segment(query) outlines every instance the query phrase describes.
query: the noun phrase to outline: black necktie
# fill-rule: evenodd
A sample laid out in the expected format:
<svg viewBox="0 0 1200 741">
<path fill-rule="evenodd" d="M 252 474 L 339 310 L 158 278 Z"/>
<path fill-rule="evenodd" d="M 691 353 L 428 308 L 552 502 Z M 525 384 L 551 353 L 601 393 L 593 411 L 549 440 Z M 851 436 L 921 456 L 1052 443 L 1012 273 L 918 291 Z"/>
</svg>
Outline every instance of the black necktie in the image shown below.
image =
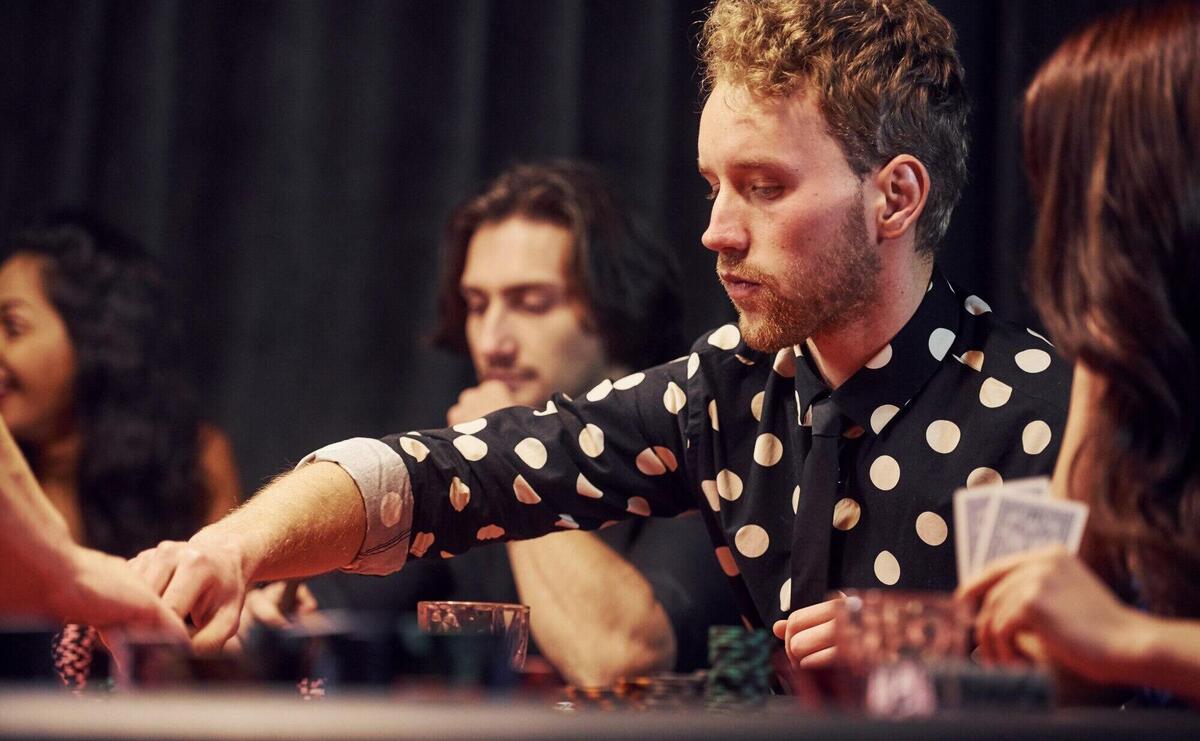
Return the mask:
<svg viewBox="0 0 1200 741">
<path fill-rule="evenodd" d="M 832 522 L 839 478 L 838 450 L 843 418 L 833 401 L 827 395 L 817 398 L 812 407 L 811 447 L 803 465 L 798 506 L 794 522 L 791 560 L 792 570 L 792 598 L 790 607 L 793 611 L 824 600 L 828 587 Z"/>
</svg>

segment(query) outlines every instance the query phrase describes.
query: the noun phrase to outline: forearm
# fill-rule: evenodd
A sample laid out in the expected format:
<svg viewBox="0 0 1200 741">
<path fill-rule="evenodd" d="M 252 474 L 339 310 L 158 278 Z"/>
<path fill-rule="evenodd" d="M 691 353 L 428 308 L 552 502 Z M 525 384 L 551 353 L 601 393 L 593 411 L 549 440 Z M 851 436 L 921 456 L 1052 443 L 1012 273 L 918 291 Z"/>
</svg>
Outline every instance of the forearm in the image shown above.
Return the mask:
<svg viewBox="0 0 1200 741">
<path fill-rule="evenodd" d="M 1200 621 L 1169 619 L 1139 613 L 1139 619 L 1127 635 L 1123 636 L 1121 658 L 1114 667 L 1113 681 L 1163 690 L 1200 705 Z"/>
<path fill-rule="evenodd" d="M 514 577 L 522 601 L 531 607 L 531 631 L 541 650 L 570 682 L 584 686 L 608 685 L 624 676 L 636 676 L 673 667 L 677 643 L 668 617 L 642 573 L 591 533 L 559 533 L 532 541 L 512 542 L 508 546 Z"/>
<path fill-rule="evenodd" d="M 191 540 L 195 544 L 224 551 L 236 559 L 245 582 L 313 575 L 340 568 L 353 561 L 363 541 L 366 521 L 363 502 L 353 478 L 334 462 L 317 462 L 277 478 L 245 504 L 223 519 L 200 530 Z"/>
</svg>

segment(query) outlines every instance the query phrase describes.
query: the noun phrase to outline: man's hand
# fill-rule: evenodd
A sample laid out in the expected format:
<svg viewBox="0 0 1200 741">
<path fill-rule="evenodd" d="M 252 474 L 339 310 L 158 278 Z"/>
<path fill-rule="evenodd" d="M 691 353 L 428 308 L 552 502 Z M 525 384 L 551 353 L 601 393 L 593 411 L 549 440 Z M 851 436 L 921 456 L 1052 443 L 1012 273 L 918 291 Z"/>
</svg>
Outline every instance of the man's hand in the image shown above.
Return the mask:
<svg viewBox="0 0 1200 741">
<path fill-rule="evenodd" d="M 783 640 L 788 658 L 794 668 L 811 669 L 825 667 L 831 664 L 835 657 L 834 637 L 834 618 L 844 597 L 834 599 L 812 605 L 792 612 L 786 620 L 778 620 L 773 627 L 774 635 Z"/>
<path fill-rule="evenodd" d="M 1136 611 L 1122 604 L 1079 559 L 1059 545 L 996 561 L 958 590 L 958 598 L 979 606 L 975 627 L 980 652 L 987 661 L 1008 662 L 1040 657 L 1032 654 L 1036 652 L 1086 678 L 1102 682 L 1122 679 L 1112 671 L 1120 665 L 1122 644 L 1136 637 L 1136 627 L 1141 617 Z"/>
<path fill-rule="evenodd" d="M 164 541 L 154 548 L 144 551 L 129 562 L 135 570 L 179 617 L 190 617 L 197 630 L 192 639 L 193 647 L 200 653 L 217 651 L 237 632 L 248 580 L 243 574 L 241 560 L 235 549 L 209 544 L 194 538 L 188 542 Z"/>
<path fill-rule="evenodd" d="M 143 582 L 129 565 L 121 559 L 98 551 L 72 545 L 67 556 L 69 571 L 53 581 L 48 600 L 53 614 L 69 622 L 81 622 L 100 628 L 138 628 L 158 632 L 181 641 L 187 641 L 188 635 L 182 620 Z"/>
<path fill-rule="evenodd" d="M 503 382 L 496 380 L 488 380 L 476 386 L 467 388 L 460 393 L 458 401 L 447 413 L 447 423 L 453 425 L 479 418 L 494 411 L 516 405 L 516 403 L 509 389 Z"/>
</svg>

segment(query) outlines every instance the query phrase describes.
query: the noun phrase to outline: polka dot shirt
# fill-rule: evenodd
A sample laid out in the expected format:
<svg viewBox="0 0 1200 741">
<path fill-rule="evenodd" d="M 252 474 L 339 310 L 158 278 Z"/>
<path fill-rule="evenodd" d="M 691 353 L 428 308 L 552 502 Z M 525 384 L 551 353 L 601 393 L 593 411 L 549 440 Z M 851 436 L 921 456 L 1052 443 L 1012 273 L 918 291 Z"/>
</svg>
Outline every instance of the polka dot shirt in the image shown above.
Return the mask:
<svg viewBox="0 0 1200 741">
<path fill-rule="evenodd" d="M 749 623 L 767 626 L 791 612 L 791 541 L 804 461 L 810 447 L 810 406 L 828 390 L 799 347 L 768 354 L 747 348 L 733 324 L 700 338 L 689 355 L 667 364 L 602 383 L 575 401 L 559 394 L 542 409 L 512 408 L 446 429 L 414 432 L 377 441 L 351 440 L 316 452 L 306 460 L 337 460 L 356 479 L 367 503 L 368 527 L 364 548 L 348 570 L 376 573 L 397 569 L 407 557 L 451 557 L 476 545 L 570 529 L 595 529 L 629 517 L 672 516 L 697 508 L 706 519 L 721 568 L 730 579 Z M 829 588 L 953 589 L 955 582 L 951 507 L 953 490 L 1052 471 L 1066 415 L 1070 370 L 1041 335 L 996 319 L 984 301 L 953 287 L 936 270 L 925 297 L 909 323 L 864 367 L 830 395 L 847 420 L 838 450 L 841 472 L 831 527 Z"/>
</svg>

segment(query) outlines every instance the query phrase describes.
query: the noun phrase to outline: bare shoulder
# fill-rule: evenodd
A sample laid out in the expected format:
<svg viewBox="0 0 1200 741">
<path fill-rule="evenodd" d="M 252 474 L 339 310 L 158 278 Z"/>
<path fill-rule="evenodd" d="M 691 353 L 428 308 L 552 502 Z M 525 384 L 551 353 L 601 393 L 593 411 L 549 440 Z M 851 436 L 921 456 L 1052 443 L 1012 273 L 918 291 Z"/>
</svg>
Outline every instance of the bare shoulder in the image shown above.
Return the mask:
<svg viewBox="0 0 1200 741">
<path fill-rule="evenodd" d="M 220 518 L 237 506 L 241 499 L 241 490 L 233 447 L 229 438 L 223 430 L 209 423 L 201 422 L 198 431 L 198 463 L 208 503 L 206 522 L 210 522 Z"/>
</svg>

